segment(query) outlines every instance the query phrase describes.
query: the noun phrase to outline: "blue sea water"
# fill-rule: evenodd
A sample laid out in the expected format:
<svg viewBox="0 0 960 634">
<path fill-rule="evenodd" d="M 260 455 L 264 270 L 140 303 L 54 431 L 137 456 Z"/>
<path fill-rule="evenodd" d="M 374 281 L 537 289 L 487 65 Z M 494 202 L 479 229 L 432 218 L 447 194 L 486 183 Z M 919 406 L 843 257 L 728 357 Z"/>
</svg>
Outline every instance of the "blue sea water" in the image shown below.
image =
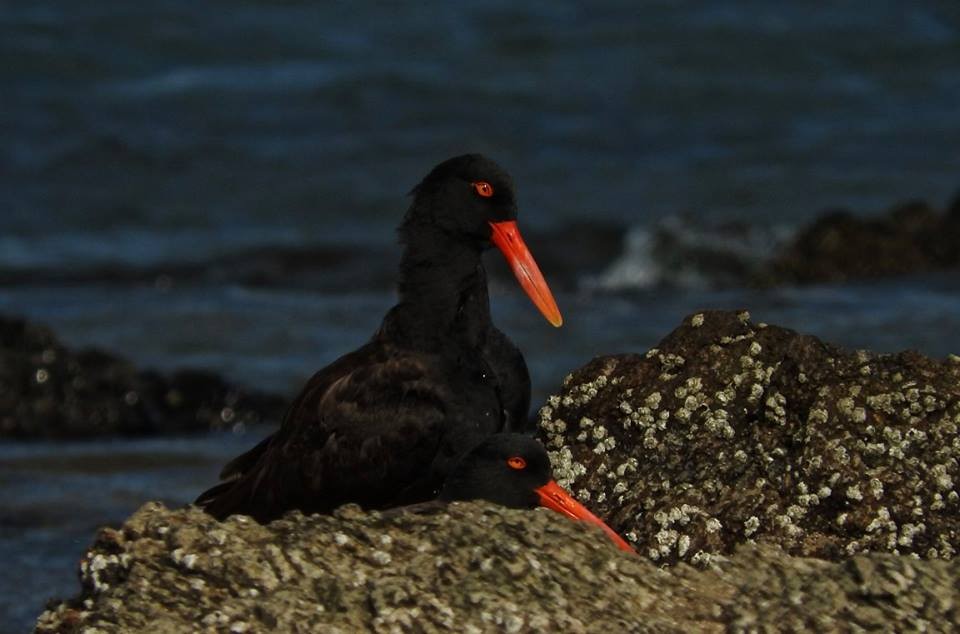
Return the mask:
<svg viewBox="0 0 960 634">
<path fill-rule="evenodd" d="M 0 310 L 46 322 L 70 345 L 100 345 L 150 367 L 206 367 L 248 384 L 289 394 L 315 369 L 366 340 L 393 301 L 394 228 L 407 204 L 406 192 L 439 160 L 466 151 L 486 152 L 510 170 L 518 184 L 522 228 L 534 254 L 559 253 L 543 262 L 567 322 L 561 331 L 550 328 L 515 287 L 495 253 L 490 255 L 494 318 L 525 352 L 535 381 L 535 403 L 556 387 L 565 374 L 597 354 L 646 350 L 687 315 L 702 308 L 749 308 L 756 319 L 796 328 L 847 346 L 886 351 L 913 348 L 937 357 L 960 351 L 960 281 L 948 274 L 842 285 L 754 290 L 733 283 L 715 284 L 709 271 L 665 269 L 646 248 L 651 229 L 673 219 L 698 239 L 758 259 L 826 207 L 845 206 L 866 216 L 919 196 L 942 207 L 960 188 L 960 4 L 934 1 L 818 4 L 691 0 L 632 2 L 455 2 L 418 5 L 281 1 L 124 3 L 107 1 L 15 0 L 0 4 Z M 0 631 L 25 631 L 47 596 L 73 594 L 75 563 L 97 525 L 119 522 L 144 500 L 160 498 L 179 505 L 212 481 L 220 463 L 257 439 L 253 429 L 247 435 L 70 444 L 0 444 L 0 558 L 17 573 L 0 576 Z M 714 227 L 741 223 L 760 237 L 734 244 Z M 584 227 L 614 226 L 623 240 L 584 240 Z"/>
</svg>

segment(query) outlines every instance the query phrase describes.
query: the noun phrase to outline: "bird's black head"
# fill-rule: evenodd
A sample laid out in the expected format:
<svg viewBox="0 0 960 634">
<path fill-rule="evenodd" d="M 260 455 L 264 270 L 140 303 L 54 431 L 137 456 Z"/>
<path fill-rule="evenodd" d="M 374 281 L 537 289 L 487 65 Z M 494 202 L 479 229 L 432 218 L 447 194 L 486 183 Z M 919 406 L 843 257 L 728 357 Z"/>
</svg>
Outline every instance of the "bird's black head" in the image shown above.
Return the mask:
<svg viewBox="0 0 960 634">
<path fill-rule="evenodd" d="M 517 227 L 517 206 L 512 179 L 503 169 L 490 159 L 478 154 L 467 154 L 448 159 L 435 167 L 411 192 L 414 199 L 400 227 L 400 234 L 410 260 L 428 263 L 433 266 L 445 266 L 451 261 L 451 251 L 459 254 L 461 262 L 476 258 L 479 263 L 479 252 L 493 244 L 503 253 L 521 286 L 551 324 L 558 327 L 562 324 L 562 318 L 550 290 Z"/>
<path fill-rule="evenodd" d="M 450 239 L 460 239 L 469 241 L 481 248 L 488 246 L 492 237 L 490 223 L 517 220 L 517 207 L 512 179 L 501 167 L 491 160 L 479 154 L 467 154 L 448 159 L 435 167 L 411 192 L 414 198 L 400 231 L 406 235 L 412 227 L 429 226 L 440 230 Z"/>
<path fill-rule="evenodd" d="M 550 462 L 544 447 L 536 440 L 525 435 L 504 433 L 489 436 L 462 458 L 448 476 L 438 497 L 442 501 L 487 500 L 510 508 L 530 508 L 544 506 L 572 519 L 588 522 L 601 528 L 618 547 L 627 551 L 634 551 L 618 534 L 578 502 L 552 479 Z"/>
<path fill-rule="evenodd" d="M 445 501 L 482 499 L 513 508 L 533 508 L 541 504 L 537 490 L 551 481 L 551 468 L 545 448 L 536 440 L 525 435 L 504 433 L 490 436 L 465 455 L 449 474 L 438 498 Z"/>
</svg>

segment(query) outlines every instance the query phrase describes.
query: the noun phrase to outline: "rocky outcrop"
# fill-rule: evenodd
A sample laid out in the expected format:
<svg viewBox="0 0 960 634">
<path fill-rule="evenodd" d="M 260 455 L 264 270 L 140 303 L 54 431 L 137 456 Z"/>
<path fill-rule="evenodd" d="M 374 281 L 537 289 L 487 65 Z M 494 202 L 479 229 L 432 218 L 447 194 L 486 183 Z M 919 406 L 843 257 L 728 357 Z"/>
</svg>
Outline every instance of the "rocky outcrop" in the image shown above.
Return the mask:
<svg viewBox="0 0 960 634">
<path fill-rule="evenodd" d="M 786 329 L 752 323 L 746 313 L 706 312 L 692 316 L 647 354 L 600 357 L 568 377 L 562 390 L 540 412 L 540 426 L 559 481 L 631 540 L 642 554 L 659 563 L 689 562 L 701 565 L 746 543 L 774 544 L 795 555 L 838 560 L 869 550 L 950 559 L 960 550 L 960 357 L 938 362 L 910 352 L 893 355 L 848 352 Z"/>
<path fill-rule="evenodd" d="M 482 503 L 457 504 L 423 513 L 367 513 L 349 505 L 331 516 L 289 515 L 264 527 L 240 516 L 220 523 L 196 509 L 171 510 L 149 503 L 118 530 L 103 529 L 81 563 L 81 593 L 69 601 L 51 604 L 38 621 L 37 632 L 479 631 L 661 632 L 720 631 L 943 630 L 960 626 L 960 495 L 960 357 L 937 362 L 914 353 L 883 355 L 845 351 L 786 329 L 751 322 L 747 313 L 705 312 L 692 316 L 647 354 L 600 357 L 573 374 L 541 410 L 539 424 L 559 481 L 637 546 L 639 556 L 621 552 L 598 531 L 548 511 L 509 510 Z"/>
<path fill-rule="evenodd" d="M 768 268 L 758 278 L 762 284 L 840 282 L 852 279 L 876 278 L 960 268 L 960 195 L 945 212 L 939 213 L 922 201 L 901 203 L 882 216 L 861 218 L 845 210 L 836 210 L 822 214 L 813 224 L 803 230 L 773 259 Z"/>
<path fill-rule="evenodd" d="M 270 631 L 485 632 L 660 632 L 848 629 L 920 630 L 960 623 L 957 562 L 928 562 L 890 555 L 861 555 L 842 563 L 787 557 L 772 547 L 746 547 L 702 571 L 683 565 L 664 571 L 646 559 L 618 551 L 601 533 L 548 511 L 518 511 L 471 502 L 430 514 L 385 516 L 346 506 L 334 516 L 290 515 L 265 527 L 238 517 L 221 524 L 196 509 L 170 511 L 153 503 L 142 508 L 119 530 L 104 529 L 81 563 L 82 594 L 71 602 L 52 605 L 38 620 L 37 632 L 255 632 Z"/>
<path fill-rule="evenodd" d="M 282 413 L 285 399 L 232 385 L 213 373 L 185 370 L 168 375 L 138 370 L 126 360 L 97 349 L 74 351 L 65 347 L 48 328 L 15 318 L 0 317 L 0 438 L 82 438 L 104 435 L 143 435 L 229 428 L 237 424 L 276 420 Z"/>
</svg>

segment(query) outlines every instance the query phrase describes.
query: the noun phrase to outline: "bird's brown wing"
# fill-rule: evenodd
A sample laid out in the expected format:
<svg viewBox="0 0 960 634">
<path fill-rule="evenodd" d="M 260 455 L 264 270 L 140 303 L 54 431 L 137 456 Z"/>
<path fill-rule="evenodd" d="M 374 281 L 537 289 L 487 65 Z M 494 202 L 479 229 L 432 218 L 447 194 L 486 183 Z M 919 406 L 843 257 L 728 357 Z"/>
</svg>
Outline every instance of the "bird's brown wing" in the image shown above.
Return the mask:
<svg viewBox="0 0 960 634">
<path fill-rule="evenodd" d="M 377 362 L 378 348 L 373 342 L 340 357 L 314 374 L 307 382 L 286 412 L 279 430 L 269 435 L 251 449 L 231 460 L 224 466 L 219 475 L 220 479 L 227 482 L 239 479 L 254 467 L 276 438 L 293 433 L 298 425 L 297 421 L 303 416 L 304 406 L 328 389 L 332 383 L 367 363 Z"/>
<path fill-rule="evenodd" d="M 443 446 L 447 404 L 452 401 L 448 385 L 431 356 L 408 354 L 376 344 L 371 344 L 336 361 L 313 377 L 289 410 L 279 431 L 230 463 L 223 473 L 229 479 L 199 497 L 197 503 L 219 518 L 240 512 L 266 522 L 294 508 L 309 512 L 325 512 L 349 501 L 373 508 L 428 499 L 440 484 L 433 470 L 438 455 L 451 460 L 454 449 Z"/>
</svg>

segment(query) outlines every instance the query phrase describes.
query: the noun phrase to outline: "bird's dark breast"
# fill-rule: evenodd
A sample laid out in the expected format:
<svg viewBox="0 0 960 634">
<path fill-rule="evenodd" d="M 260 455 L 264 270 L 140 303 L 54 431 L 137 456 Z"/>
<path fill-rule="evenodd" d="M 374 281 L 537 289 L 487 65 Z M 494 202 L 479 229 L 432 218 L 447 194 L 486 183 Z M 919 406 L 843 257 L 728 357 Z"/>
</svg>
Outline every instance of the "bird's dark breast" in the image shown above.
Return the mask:
<svg viewBox="0 0 960 634">
<path fill-rule="evenodd" d="M 481 352 L 486 363 L 492 372 L 503 412 L 504 424 L 504 431 L 519 432 L 528 431 L 529 423 L 528 419 L 531 394 L 531 385 L 528 370 L 524 359 L 518 348 L 498 329 L 491 327 Z"/>
</svg>

